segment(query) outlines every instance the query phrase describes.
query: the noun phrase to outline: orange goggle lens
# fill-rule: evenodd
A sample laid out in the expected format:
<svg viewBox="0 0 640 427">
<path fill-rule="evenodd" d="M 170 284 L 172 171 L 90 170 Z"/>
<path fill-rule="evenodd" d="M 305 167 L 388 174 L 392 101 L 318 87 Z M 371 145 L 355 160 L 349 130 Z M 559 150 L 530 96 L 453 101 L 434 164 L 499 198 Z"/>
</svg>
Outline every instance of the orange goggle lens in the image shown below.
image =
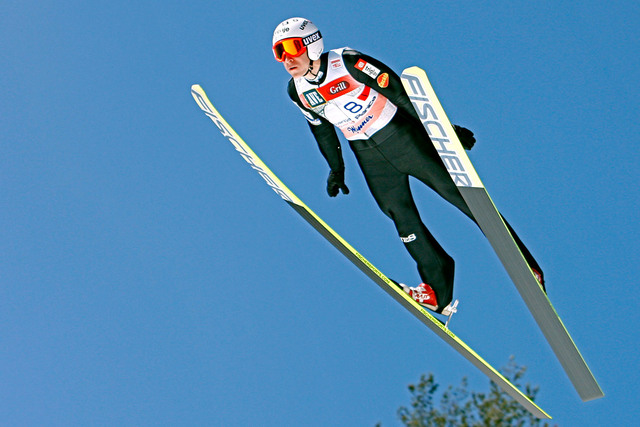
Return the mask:
<svg viewBox="0 0 640 427">
<path fill-rule="evenodd" d="M 306 47 L 303 43 L 301 38 L 291 38 L 289 39 L 281 40 L 274 45 L 273 48 L 274 55 L 277 61 L 283 62 L 285 58 L 285 54 L 291 57 L 297 57 L 301 55 L 306 51 Z"/>
</svg>

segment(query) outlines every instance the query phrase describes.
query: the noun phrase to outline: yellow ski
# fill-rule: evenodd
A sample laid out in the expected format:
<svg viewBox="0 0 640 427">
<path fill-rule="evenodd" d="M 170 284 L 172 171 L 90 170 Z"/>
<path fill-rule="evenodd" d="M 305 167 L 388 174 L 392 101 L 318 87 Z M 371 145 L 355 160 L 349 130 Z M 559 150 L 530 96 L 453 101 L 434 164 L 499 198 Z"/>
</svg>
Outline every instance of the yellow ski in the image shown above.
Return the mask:
<svg viewBox="0 0 640 427">
<path fill-rule="evenodd" d="M 509 395 L 536 417 L 548 419 L 552 418 L 546 413 L 452 332 L 439 320 L 428 311 L 415 302 L 392 281 L 381 272 L 330 227 L 307 206 L 290 190 L 281 181 L 261 160 L 233 129 L 213 106 L 201 86 L 193 85 L 191 89 L 191 93 L 198 105 L 215 124 L 224 137 L 228 139 L 239 153 L 279 196 L 286 202 L 350 261 L 438 336 L 468 360 Z"/>
</svg>

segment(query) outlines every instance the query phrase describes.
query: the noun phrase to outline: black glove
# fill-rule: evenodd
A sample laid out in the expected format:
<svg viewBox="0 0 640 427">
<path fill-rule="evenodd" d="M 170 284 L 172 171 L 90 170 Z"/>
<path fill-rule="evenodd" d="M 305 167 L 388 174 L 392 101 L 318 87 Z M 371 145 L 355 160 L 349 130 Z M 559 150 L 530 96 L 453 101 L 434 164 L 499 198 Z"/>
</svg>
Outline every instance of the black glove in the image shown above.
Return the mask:
<svg viewBox="0 0 640 427">
<path fill-rule="evenodd" d="M 471 150 L 474 145 L 476 140 L 472 131 L 463 127 L 456 125 L 452 125 L 461 143 L 465 150 Z"/>
<path fill-rule="evenodd" d="M 336 197 L 341 189 L 344 195 L 349 194 L 349 190 L 344 181 L 344 169 L 335 171 L 331 171 L 327 180 L 327 192 L 330 197 Z"/>
</svg>

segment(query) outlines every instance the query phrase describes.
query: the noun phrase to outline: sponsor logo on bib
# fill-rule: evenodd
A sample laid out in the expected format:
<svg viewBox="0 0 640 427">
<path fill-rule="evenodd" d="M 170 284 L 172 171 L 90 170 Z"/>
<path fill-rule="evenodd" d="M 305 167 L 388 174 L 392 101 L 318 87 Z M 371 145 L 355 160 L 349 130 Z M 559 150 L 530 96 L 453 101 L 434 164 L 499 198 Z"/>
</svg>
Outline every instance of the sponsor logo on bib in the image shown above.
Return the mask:
<svg viewBox="0 0 640 427">
<path fill-rule="evenodd" d="M 303 93 L 303 95 L 305 99 L 311 107 L 316 107 L 325 103 L 327 102 L 325 100 L 316 89 L 312 89 Z"/>
<path fill-rule="evenodd" d="M 330 87 L 329 88 L 329 93 L 333 95 L 335 95 L 348 89 L 351 86 L 345 81 L 341 81 L 336 84 Z"/>
</svg>

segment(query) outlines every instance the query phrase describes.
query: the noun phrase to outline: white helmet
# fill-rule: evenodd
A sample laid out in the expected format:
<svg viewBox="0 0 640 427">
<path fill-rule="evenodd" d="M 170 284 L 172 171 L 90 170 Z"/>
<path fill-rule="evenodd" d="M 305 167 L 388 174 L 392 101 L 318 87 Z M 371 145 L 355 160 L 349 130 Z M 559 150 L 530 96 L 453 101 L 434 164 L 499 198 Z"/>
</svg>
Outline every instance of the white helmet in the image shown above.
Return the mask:
<svg viewBox="0 0 640 427">
<path fill-rule="evenodd" d="M 300 56 L 306 50 L 311 61 L 319 59 L 323 51 L 324 46 L 321 34 L 317 26 L 307 19 L 298 17 L 294 17 L 281 22 L 276 28 L 273 35 L 272 46 L 277 60 L 282 62 L 284 53 L 294 56 Z M 289 45 L 284 44 L 280 42 L 290 39 L 296 42 Z"/>
</svg>

